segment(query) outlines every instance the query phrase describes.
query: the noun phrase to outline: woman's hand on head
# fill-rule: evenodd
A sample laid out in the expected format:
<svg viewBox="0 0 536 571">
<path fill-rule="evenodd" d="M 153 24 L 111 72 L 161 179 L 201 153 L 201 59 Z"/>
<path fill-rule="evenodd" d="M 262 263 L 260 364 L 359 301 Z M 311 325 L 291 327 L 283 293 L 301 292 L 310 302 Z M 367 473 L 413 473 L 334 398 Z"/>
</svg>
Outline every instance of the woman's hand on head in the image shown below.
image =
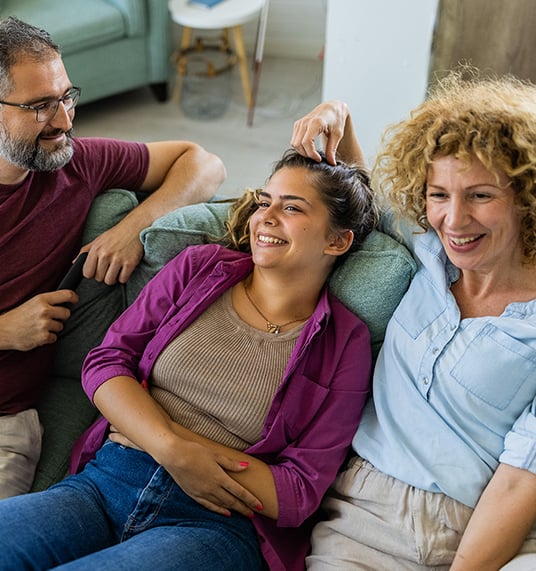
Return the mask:
<svg viewBox="0 0 536 571">
<path fill-rule="evenodd" d="M 322 158 L 316 149 L 315 144 L 317 137 L 323 137 L 324 149 L 327 161 L 331 164 L 335 165 L 337 149 L 344 135 L 346 122 L 349 115 L 348 106 L 343 102 L 334 100 L 322 103 L 302 118 L 295 122 L 291 139 L 291 144 L 300 154 L 318 161 Z"/>
</svg>

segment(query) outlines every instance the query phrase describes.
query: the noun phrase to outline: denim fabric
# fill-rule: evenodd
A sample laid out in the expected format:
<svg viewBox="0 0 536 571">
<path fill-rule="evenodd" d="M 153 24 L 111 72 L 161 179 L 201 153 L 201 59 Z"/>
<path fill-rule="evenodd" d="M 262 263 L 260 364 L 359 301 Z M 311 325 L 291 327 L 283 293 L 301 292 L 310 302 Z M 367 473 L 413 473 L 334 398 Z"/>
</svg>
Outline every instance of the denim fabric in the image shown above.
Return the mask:
<svg viewBox="0 0 536 571">
<path fill-rule="evenodd" d="M 0 569 L 7 571 L 50 569 L 116 571 L 215 570 L 250 571 L 263 568 L 256 533 L 250 520 L 236 513 L 229 517 L 218 515 L 204 508 L 185 494 L 164 469 L 143 452 L 121 446 L 108 441 L 82 473 L 68 478 L 46 491 L 12 498 L 0 502 Z"/>
</svg>

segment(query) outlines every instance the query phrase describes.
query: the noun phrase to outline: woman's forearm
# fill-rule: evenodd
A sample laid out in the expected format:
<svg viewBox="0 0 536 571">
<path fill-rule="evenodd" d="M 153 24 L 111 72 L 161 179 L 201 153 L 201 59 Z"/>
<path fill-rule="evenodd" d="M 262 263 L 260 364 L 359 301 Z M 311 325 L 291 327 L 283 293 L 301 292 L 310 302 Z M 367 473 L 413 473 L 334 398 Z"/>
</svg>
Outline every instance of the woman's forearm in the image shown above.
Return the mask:
<svg viewBox="0 0 536 571">
<path fill-rule="evenodd" d="M 342 160 L 350 164 L 356 164 L 363 167 L 366 167 L 366 162 L 360 145 L 356 136 L 351 116 L 349 112 L 344 127 L 344 133 L 338 148 L 338 153 Z"/>
<path fill-rule="evenodd" d="M 103 415 L 117 431 L 123 434 L 137 447 L 147 452 L 157 460 L 160 455 L 166 453 L 159 448 L 164 449 L 167 443 L 176 438 L 171 419 L 136 379 L 126 376 L 119 376 L 110 379 L 98 387 L 93 398 L 94 403 Z"/>
<path fill-rule="evenodd" d="M 460 543 L 451 571 L 491 571 L 498 570 L 517 554 L 527 535 L 536 520 L 536 475 L 528 471 L 501 464 L 485 489 L 475 509 Z"/>
</svg>

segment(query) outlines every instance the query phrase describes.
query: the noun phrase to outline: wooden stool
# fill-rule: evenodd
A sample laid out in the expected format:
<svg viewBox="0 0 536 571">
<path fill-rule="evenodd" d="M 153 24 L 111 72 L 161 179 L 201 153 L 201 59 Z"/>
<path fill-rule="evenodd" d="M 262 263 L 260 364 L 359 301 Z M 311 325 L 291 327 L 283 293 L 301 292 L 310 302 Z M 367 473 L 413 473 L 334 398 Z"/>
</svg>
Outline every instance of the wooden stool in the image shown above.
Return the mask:
<svg viewBox="0 0 536 571">
<path fill-rule="evenodd" d="M 179 53 L 184 53 L 192 44 L 192 29 L 209 30 L 223 30 L 224 37 L 228 39 L 230 30 L 233 32 L 234 48 L 239 65 L 243 92 L 246 106 L 250 106 L 252 100 L 246 53 L 243 38 L 242 25 L 258 17 L 266 0 L 225 0 L 211 8 L 200 6 L 190 3 L 186 0 L 169 0 L 169 8 L 173 22 L 183 27 L 183 31 Z M 177 84 L 180 77 L 179 65 L 177 62 Z M 178 89 L 176 84 L 175 91 L 177 100 L 178 94 Z"/>
</svg>

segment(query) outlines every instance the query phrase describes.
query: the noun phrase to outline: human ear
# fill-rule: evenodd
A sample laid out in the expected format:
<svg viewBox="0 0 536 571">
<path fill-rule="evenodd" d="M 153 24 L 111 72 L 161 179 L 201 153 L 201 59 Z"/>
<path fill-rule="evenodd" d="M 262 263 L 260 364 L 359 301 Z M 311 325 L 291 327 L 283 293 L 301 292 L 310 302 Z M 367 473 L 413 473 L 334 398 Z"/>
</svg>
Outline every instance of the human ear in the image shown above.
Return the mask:
<svg viewBox="0 0 536 571">
<path fill-rule="evenodd" d="M 325 250 L 325 253 L 331 255 L 335 256 L 339 256 L 346 253 L 352 245 L 353 241 L 354 235 L 353 231 L 349 230 L 343 230 L 332 234 L 329 239 L 329 243 Z"/>
</svg>

